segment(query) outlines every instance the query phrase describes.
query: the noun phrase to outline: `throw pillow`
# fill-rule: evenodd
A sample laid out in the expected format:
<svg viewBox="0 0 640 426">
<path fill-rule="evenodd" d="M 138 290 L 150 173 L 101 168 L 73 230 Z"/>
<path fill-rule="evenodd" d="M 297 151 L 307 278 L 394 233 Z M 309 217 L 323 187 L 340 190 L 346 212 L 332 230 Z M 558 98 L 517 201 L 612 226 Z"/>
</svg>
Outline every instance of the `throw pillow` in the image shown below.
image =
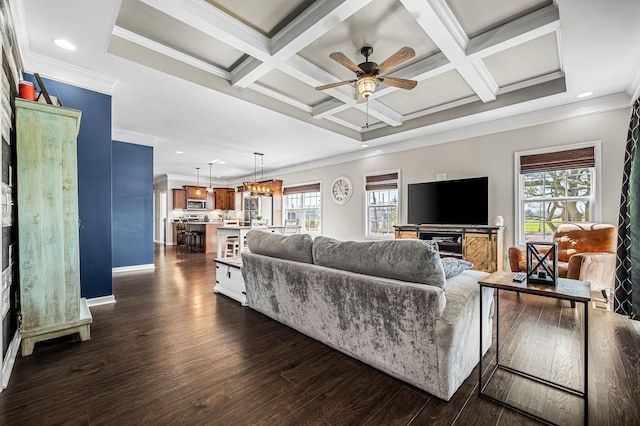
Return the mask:
<svg viewBox="0 0 640 426">
<path fill-rule="evenodd" d="M 455 276 L 459 274 L 465 270 L 473 267 L 475 265 L 472 263 L 461 259 L 446 257 L 441 259 L 443 267 L 445 272 L 445 276 L 447 279 Z"/>
</svg>

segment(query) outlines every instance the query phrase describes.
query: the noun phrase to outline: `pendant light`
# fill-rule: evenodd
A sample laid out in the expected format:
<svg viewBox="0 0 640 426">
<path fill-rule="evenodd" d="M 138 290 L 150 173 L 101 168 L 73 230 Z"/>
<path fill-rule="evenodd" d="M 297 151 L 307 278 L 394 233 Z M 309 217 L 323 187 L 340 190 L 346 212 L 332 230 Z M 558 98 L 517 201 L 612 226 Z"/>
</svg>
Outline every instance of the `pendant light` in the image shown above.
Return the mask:
<svg viewBox="0 0 640 426">
<path fill-rule="evenodd" d="M 196 167 L 197 175 L 196 193 L 197 195 L 201 195 L 201 191 L 199 185 L 199 167 Z"/>
<path fill-rule="evenodd" d="M 206 190 L 208 193 L 212 193 L 213 192 L 212 181 L 212 167 L 213 161 L 209 162 L 208 162 L 210 170 L 209 175 L 209 185 Z"/>
<path fill-rule="evenodd" d="M 263 176 L 263 158 L 264 154 L 260 153 L 254 152 L 254 177 L 252 182 L 244 182 L 244 190 L 249 192 L 253 195 L 271 196 L 273 193 L 273 181 L 264 181 Z M 257 181 L 257 163 L 258 157 L 260 157 L 261 165 L 261 181 Z"/>
</svg>

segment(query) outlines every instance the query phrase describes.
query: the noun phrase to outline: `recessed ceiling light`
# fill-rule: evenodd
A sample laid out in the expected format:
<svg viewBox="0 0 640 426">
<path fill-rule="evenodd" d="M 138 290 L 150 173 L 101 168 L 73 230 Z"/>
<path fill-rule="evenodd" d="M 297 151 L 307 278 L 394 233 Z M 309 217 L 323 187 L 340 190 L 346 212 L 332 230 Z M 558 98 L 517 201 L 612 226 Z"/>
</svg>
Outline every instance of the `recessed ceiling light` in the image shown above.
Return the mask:
<svg viewBox="0 0 640 426">
<path fill-rule="evenodd" d="M 178 150 L 174 152 L 177 154 L 183 154 L 183 151 Z"/>
<path fill-rule="evenodd" d="M 583 98 L 591 96 L 595 92 L 591 91 L 588 91 L 581 93 L 577 95 L 577 98 Z"/>
<path fill-rule="evenodd" d="M 369 146 L 368 145 L 366 142 L 362 142 L 360 146 L 361 148 L 365 148 Z"/>
<path fill-rule="evenodd" d="M 53 43 L 57 45 L 57 46 L 66 50 L 74 51 L 76 50 L 76 46 L 72 43 L 67 40 L 56 38 L 58 39 L 53 39 Z"/>
</svg>

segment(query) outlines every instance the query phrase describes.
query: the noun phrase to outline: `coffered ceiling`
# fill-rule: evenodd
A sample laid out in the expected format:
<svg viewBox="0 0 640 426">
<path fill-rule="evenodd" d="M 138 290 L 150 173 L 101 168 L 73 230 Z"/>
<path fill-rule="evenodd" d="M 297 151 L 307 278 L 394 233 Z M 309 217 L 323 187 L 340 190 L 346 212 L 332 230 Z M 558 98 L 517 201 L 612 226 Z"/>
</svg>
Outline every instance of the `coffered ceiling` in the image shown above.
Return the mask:
<svg viewBox="0 0 640 426">
<path fill-rule="evenodd" d="M 596 0 L 338 0 L 317 1 L 301 0 L 243 1 L 221 0 L 127 0 L 106 2 L 19 0 L 15 2 L 26 66 L 33 71 L 89 86 L 96 80 L 102 86 L 95 89 L 113 94 L 114 139 L 151 144 L 155 149 L 155 173 L 189 174 L 198 161 L 224 157 L 226 164 L 215 172 L 227 179 L 253 170 L 253 151 L 265 152 L 265 168 L 288 167 L 304 162 L 355 154 L 363 141 L 373 148 L 398 146 L 420 136 L 425 143 L 445 142 L 466 127 L 471 135 L 481 122 L 485 132 L 500 130 L 499 125 L 489 130 L 486 124 L 555 108 L 555 117 L 621 107 L 629 104 L 638 91 L 640 51 L 639 38 L 640 2 L 621 0 L 603 2 Z M 354 78 L 354 73 L 328 57 L 333 52 L 342 52 L 355 63 L 364 62 L 359 50 L 364 46 L 374 47 L 370 60 L 379 63 L 405 45 L 415 49 L 416 55 L 386 75 L 419 81 L 416 88 L 409 91 L 380 84 L 368 102 L 357 103 L 354 84 L 317 92 L 316 86 Z M 55 36 L 64 36 L 79 44 L 77 55 L 59 53 L 49 42 Z M 579 101 L 577 94 L 593 90 L 592 97 Z M 176 149 L 190 154 L 176 158 Z"/>
</svg>

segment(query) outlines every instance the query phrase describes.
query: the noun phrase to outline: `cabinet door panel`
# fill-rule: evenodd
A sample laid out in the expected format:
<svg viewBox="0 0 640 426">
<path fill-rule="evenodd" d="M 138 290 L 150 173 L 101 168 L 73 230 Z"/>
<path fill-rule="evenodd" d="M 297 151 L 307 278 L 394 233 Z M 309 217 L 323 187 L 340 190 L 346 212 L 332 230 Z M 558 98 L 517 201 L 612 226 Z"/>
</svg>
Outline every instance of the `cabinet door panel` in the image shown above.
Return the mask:
<svg viewBox="0 0 640 426">
<path fill-rule="evenodd" d="M 464 259 L 475 264 L 473 269 L 489 272 L 493 272 L 496 268 L 492 266 L 491 257 L 491 245 L 490 236 L 486 234 L 477 233 L 466 233 L 464 239 Z"/>
<path fill-rule="evenodd" d="M 186 209 L 186 197 L 185 190 L 181 189 L 173 189 L 173 209 L 178 210 L 182 210 Z"/>
<path fill-rule="evenodd" d="M 232 190 L 227 190 L 227 210 L 235 210 L 235 191 L 231 189 Z"/>
</svg>

